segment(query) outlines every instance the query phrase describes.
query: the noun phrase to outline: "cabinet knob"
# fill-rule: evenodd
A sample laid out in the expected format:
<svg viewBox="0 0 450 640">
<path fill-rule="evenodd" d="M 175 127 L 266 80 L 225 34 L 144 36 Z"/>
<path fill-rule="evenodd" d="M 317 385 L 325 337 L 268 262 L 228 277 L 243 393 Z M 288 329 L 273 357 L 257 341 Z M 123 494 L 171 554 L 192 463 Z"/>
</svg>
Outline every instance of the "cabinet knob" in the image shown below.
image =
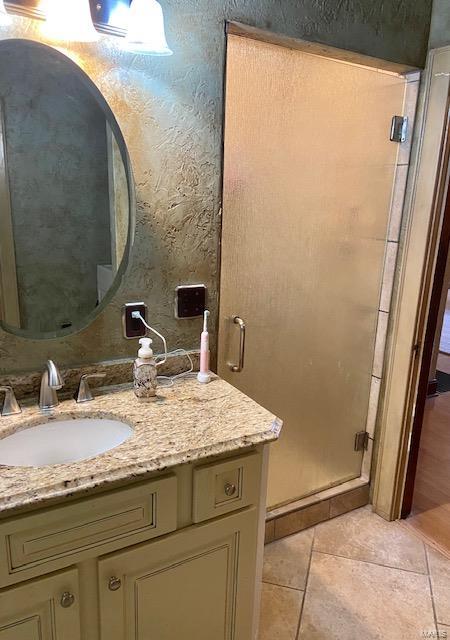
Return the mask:
<svg viewBox="0 0 450 640">
<path fill-rule="evenodd" d="M 115 577 L 117 576 L 113 576 L 109 578 L 108 586 L 109 590 L 114 591 L 116 591 L 121 588 L 122 583 L 120 578 Z"/>
<path fill-rule="evenodd" d="M 236 493 L 236 485 L 232 483 L 226 483 L 224 486 L 224 490 L 225 494 L 229 497 L 234 496 Z"/>
<path fill-rule="evenodd" d="M 75 596 L 69 592 L 64 592 L 61 597 L 60 603 L 63 608 L 67 608 L 73 605 L 73 604 L 75 600 Z"/>
</svg>

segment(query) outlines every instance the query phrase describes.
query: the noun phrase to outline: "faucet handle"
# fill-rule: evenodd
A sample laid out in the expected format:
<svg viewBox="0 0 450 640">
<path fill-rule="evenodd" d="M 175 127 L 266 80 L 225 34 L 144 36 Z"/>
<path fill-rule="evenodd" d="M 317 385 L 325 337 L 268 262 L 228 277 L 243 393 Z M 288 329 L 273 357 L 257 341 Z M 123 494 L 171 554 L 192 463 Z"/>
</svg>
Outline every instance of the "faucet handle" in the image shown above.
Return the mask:
<svg viewBox="0 0 450 640">
<path fill-rule="evenodd" d="M 1 415 L 4 417 L 19 414 L 21 413 L 21 409 L 19 404 L 15 396 L 13 388 L 10 386 L 4 386 L 0 388 L 0 392 L 5 392 L 5 396 L 4 403 L 2 408 Z"/>
<path fill-rule="evenodd" d="M 88 380 L 94 378 L 105 378 L 106 374 L 104 373 L 98 373 L 96 374 L 83 374 L 80 379 L 78 389 L 74 397 L 77 403 L 81 403 L 91 401 L 94 399 L 89 385 Z"/>
</svg>

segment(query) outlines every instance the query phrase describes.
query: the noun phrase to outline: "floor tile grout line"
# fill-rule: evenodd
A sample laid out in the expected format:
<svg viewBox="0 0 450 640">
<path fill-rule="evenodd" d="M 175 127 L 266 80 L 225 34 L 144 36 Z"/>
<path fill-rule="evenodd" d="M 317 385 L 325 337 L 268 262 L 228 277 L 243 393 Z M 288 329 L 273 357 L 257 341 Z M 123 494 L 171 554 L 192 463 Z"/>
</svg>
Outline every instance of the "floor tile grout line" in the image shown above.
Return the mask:
<svg viewBox="0 0 450 640">
<path fill-rule="evenodd" d="M 295 640 L 299 640 L 299 636 L 300 632 L 302 618 L 306 596 L 307 589 L 309 581 L 313 550 L 314 546 L 316 527 L 313 527 L 313 532 L 310 551 L 308 565 L 306 573 L 305 588 L 304 587 L 303 597 L 300 610 Z"/>
<path fill-rule="evenodd" d="M 313 552 L 325 555 L 339 558 L 372 565 L 404 572 L 409 573 L 420 576 L 427 576 L 427 573 L 423 573 L 409 569 L 397 567 L 368 560 L 364 560 L 342 555 L 334 553 L 326 552 L 318 550 L 313 548 Z"/>
<path fill-rule="evenodd" d="M 284 588 L 296 591 L 302 592 L 305 590 L 299 588 L 286 585 L 275 582 L 272 582 L 266 579 L 263 579 L 262 582 L 266 584 L 268 584 L 272 586 L 276 586 L 282 588 Z"/>
<path fill-rule="evenodd" d="M 302 618 L 303 610 L 305 602 L 306 594 L 306 585 L 303 594 L 300 610 L 298 623 L 296 633 L 295 639 L 293 640 L 298 640 L 299 638 L 300 631 Z"/>
<path fill-rule="evenodd" d="M 426 543 L 422 543 L 424 546 L 425 555 L 427 567 L 429 584 L 431 600 L 432 607 L 435 624 L 437 635 L 439 631 L 437 614 L 435 604 L 433 588 L 432 579 L 428 554 L 428 549 Z"/>
</svg>

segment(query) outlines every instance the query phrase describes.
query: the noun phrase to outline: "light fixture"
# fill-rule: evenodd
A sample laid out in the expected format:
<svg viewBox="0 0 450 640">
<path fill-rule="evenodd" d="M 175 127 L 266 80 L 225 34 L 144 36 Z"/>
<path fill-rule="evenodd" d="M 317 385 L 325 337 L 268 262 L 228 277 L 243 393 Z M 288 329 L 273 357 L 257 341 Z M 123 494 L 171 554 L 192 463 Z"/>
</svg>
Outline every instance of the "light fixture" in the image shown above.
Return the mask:
<svg viewBox="0 0 450 640">
<path fill-rule="evenodd" d="M 122 30 L 125 31 L 127 30 L 129 14 L 129 1 L 127 5 L 120 2 L 115 5 L 115 6 L 111 11 L 109 17 L 108 23 L 113 26 Z"/>
<path fill-rule="evenodd" d="M 124 48 L 128 50 L 144 54 L 164 56 L 172 55 L 172 52 L 168 46 L 166 39 L 164 25 L 164 18 L 162 8 L 157 0 L 132 0 L 129 12 L 129 18 L 128 29 L 124 44 Z"/>
<path fill-rule="evenodd" d="M 0 26 L 5 26 L 10 24 L 11 22 L 11 18 L 7 12 L 5 7 L 4 4 L 4 0 L 0 0 Z"/>
<path fill-rule="evenodd" d="M 44 35 L 55 40 L 66 41 L 90 42 L 98 39 L 98 33 L 93 24 L 90 9 L 90 5 L 89 0 L 44 0 L 43 4 L 46 20 L 41 28 Z"/>
</svg>

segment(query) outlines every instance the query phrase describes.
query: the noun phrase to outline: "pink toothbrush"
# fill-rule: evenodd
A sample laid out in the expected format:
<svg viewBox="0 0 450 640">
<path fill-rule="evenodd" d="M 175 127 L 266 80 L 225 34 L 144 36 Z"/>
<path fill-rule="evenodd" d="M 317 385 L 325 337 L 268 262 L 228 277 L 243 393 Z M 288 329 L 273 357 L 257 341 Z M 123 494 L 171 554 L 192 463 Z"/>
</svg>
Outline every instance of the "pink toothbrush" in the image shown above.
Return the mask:
<svg viewBox="0 0 450 640">
<path fill-rule="evenodd" d="M 209 336 L 207 328 L 207 321 L 210 314 L 209 310 L 204 310 L 204 316 L 203 331 L 201 334 L 200 357 L 200 370 L 197 376 L 198 382 L 205 384 L 211 382 L 211 377 L 209 369 Z"/>
</svg>

